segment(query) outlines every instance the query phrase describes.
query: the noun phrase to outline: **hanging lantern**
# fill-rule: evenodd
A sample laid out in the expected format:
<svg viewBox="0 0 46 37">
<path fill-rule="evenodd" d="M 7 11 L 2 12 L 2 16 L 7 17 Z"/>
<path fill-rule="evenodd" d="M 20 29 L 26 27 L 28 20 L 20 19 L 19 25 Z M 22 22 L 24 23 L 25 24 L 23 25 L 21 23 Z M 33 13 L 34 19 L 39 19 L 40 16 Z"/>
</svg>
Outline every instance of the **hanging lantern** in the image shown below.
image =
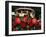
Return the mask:
<svg viewBox="0 0 46 37">
<path fill-rule="evenodd" d="M 35 18 L 34 17 L 31 21 L 32 24 L 37 24 L 37 19 Z"/>
<path fill-rule="evenodd" d="M 18 17 L 15 18 L 15 23 L 18 24 L 22 23 L 21 22 L 20 18 Z"/>
</svg>

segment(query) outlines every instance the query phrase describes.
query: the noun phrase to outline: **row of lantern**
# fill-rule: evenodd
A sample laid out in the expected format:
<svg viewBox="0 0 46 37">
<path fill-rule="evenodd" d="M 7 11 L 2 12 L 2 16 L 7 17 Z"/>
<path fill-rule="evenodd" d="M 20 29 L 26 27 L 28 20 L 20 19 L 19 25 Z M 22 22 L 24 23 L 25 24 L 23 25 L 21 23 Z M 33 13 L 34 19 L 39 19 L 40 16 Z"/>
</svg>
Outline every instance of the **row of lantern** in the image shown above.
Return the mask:
<svg viewBox="0 0 46 37">
<path fill-rule="evenodd" d="M 25 28 L 28 24 L 30 27 L 41 25 L 41 22 L 39 18 L 38 20 L 35 18 L 30 18 L 29 20 L 28 16 L 24 16 L 24 18 L 22 20 L 18 17 L 15 18 L 13 22 L 12 20 L 13 26 L 14 27 L 18 26 L 16 25 L 21 25 L 21 28 Z"/>
</svg>

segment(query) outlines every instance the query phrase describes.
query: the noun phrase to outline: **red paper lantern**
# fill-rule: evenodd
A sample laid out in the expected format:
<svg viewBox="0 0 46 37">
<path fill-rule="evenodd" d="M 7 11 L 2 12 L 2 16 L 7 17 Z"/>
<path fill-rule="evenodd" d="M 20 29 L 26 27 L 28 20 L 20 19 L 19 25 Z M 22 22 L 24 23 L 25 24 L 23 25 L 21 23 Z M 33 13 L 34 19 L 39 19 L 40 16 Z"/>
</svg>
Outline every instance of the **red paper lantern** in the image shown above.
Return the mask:
<svg viewBox="0 0 46 37">
<path fill-rule="evenodd" d="M 37 24 L 37 19 L 35 18 L 34 17 L 31 21 L 32 24 Z"/>
<path fill-rule="evenodd" d="M 28 19 L 28 24 L 32 27 L 33 26 L 32 21 L 32 19 L 30 19 L 29 21 Z"/>
<path fill-rule="evenodd" d="M 21 22 L 20 18 L 18 17 L 15 18 L 15 23 L 18 24 L 22 23 Z"/>
<path fill-rule="evenodd" d="M 29 24 L 31 27 L 35 25 L 37 25 L 37 19 L 35 18 L 31 18 L 28 23 L 29 23 Z"/>
<path fill-rule="evenodd" d="M 26 24 L 23 22 L 21 22 L 21 26 L 22 28 L 26 27 Z"/>
<path fill-rule="evenodd" d="M 28 18 L 28 16 L 24 16 L 23 21 L 24 22 L 26 23 Z"/>
</svg>

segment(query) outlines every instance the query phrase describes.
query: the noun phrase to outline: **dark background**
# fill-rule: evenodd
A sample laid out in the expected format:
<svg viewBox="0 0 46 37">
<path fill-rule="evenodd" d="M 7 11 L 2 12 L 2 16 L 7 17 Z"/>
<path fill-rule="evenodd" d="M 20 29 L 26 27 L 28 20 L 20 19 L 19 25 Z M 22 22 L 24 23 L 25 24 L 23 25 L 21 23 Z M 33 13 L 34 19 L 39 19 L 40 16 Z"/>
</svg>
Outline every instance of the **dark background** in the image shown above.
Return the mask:
<svg viewBox="0 0 46 37">
<path fill-rule="evenodd" d="M 35 10 L 35 17 L 39 19 L 40 17 L 41 19 L 41 7 L 35 7 L 23 6 L 12 6 L 12 12 L 15 12 L 15 9 L 20 8 L 31 8 Z"/>
</svg>

